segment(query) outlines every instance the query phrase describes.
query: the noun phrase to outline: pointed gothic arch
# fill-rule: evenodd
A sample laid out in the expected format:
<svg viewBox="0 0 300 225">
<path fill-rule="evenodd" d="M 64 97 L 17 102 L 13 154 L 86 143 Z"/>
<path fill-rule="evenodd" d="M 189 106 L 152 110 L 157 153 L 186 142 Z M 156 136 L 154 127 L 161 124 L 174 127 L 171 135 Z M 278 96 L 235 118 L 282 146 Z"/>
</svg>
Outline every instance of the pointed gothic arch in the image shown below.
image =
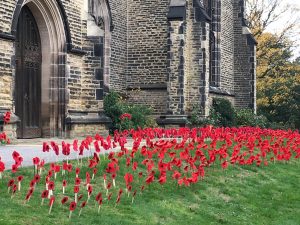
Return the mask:
<svg viewBox="0 0 300 225">
<path fill-rule="evenodd" d="M 68 46 L 68 42 L 71 40 L 70 33 L 65 29 L 68 29 L 65 19 L 63 17 L 60 6 L 57 2 L 50 0 L 38 1 L 40 0 L 19 0 L 15 10 L 11 28 L 11 34 L 17 35 L 18 19 L 22 9 L 25 5 L 30 10 L 36 22 L 41 39 L 41 50 L 42 54 L 41 65 L 41 113 L 42 135 L 46 137 L 51 136 L 63 136 L 65 128 L 65 108 L 67 103 L 66 92 L 66 79 L 65 74 L 66 68 L 66 54 Z"/>
</svg>

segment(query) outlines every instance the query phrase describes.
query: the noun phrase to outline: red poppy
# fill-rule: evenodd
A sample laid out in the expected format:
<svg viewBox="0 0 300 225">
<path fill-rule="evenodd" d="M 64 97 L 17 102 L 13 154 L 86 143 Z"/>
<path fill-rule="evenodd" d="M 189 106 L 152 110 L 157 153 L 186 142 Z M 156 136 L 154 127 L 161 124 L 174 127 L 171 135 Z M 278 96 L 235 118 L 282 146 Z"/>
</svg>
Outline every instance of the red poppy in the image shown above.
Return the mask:
<svg viewBox="0 0 300 225">
<path fill-rule="evenodd" d="M 91 180 L 90 175 L 87 171 L 86 174 L 86 184 L 89 184 L 90 182 L 90 178 Z"/>
<path fill-rule="evenodd" d="M 111 193 L 107 196 L 107 200 L 110 201 L 113 193 Z"/>
<path fill-rule="evenodd" d="M 138 167 L 138 163 L 137 162 L 133 162 L 132 169 L 134 171 L 136 171 L 137 167 Z"/>
<path fill-rule="evenodd" d="M 178 180 L 181 176 L 181 174 L 176 170 L 175 170 L 172 176 L 172 178 Z"/>
<path fill-rule="evenodd" d="M 12 173 L 16 173 L 18 170 L 18 165 L 17 164 L 13 164 L 12 167 Z"/>
<path fill-rule="evenodd" d="M 49 193 L 49 191 L 48 190 L 44 190 L 41 195 L 41 199 L 42 197 L 43 199 L 48 197 Z"/>
<path fill-rule="evenodd" d="M 130 183 L 134 182 L 133 181 L 133 175 L 129 173 L 126 173 L 124 177 L 124 179 L 127 187 Z"/>
<path fill-rule="evenodd" d="M 96 196 L 95 198 L 97 202 L 101 199 L 99 198 L 102 198 L 102 193 L 100 191 Z"/>
<path fill-rule="evenodd" d="M 13 180 L 15 179 L 11 179 L 11 181 L 10 179 L 7 186 L 9 187 L 12 187 L 13 186 L 15 181 Z"/>
<path fill-rule="evenodd" d="M 78 186 L 74 186 L 74 193 L 78 193 L 79 191 L 79 187 Z"/>
<path fill-rule="evenodd" d="M 33 157 L 33 163 L 34 165 L 38 165 L 40 161 L 40 158 L 39 157 L 35 157 L 34 159 Z"/>
<path fill-rule="evenodd" d="M 60 165 L 55 165 L 54 170 L 56 173 L 59 173 L 61 168 Z"/>
<path fill-rule="evenodd" d="M 64 204 L 68 201 L 69 197 L 66 196 L 62 198 L 61 203 L 62 204 Z"/>
<path fill-rule="evenodd" d="M 20 155 L 17 151 L 14 151 L 12 154 L 13 160 L 14 158 L 15 162 Z"/>
<path fill-rule="evenodd" d="M 113 183 L 109 182 L 108 183 L 106 188 L 109 190 L 111 188 L 112 184 Z"/>
<path fill-rule="evenodd" d="M 49 181 L 48 184 L 48 189 L 50 190 L 54 190 L 55 185 L 53 181 Z"/>
<path fill-rule="evenodd" d="M 43 142 L 43 152 L 49 152 L 50 148 L 47 142 Z"/>
<path fill-rule="evenodd" d="M 79 201 L 83 198 L 83 194 L 82 194 L 78 196 L 78 201 Z"/>
<path fill-rule="evenodd" d="M 77 167 L 75 170 L 76 175 L 79 175 L 80 171 L 80 168 Z"/>
<path fill-rule="evenodd" d="M 32 188 L 34 187 L 36 183 L 35 180 L 31 180 L 30 185 L 31 189 Z"/>
<path fill-rule="evenodd" d="M 81 179 L 79 178 L 75 178 L 75 185 L 77 185 L 77 186 L 81 184 Z"/>
<path fill-rule="evenodd" d="M 93 189 L 92 185 L 88 185 L 88 192 L 90 196 L 93 191 Z"/>
<path fill-rule="evenodd" d="M 85 201 L 84 200 L 81 204 L 81 208 L 84 208 L 86 206 L 87 202 Z"/>
<path fill-rule="evenodd" d="M 67 166 L 67 170 L 68 172 L 72 172 L 72 164 L 68 164 Z"/>
<path fill-rule="evenodd" d="M 49 206 L 52 206 L 54 204 L 55 200 L 55 196 L 52 196 L 49 201 Z"/>
<path fill-rule="evenodd" d="M 93 174 L 96 175 L 98 171 L 97 168 L 94 168 L 93 170 Z"/>
<path fill-rule="evenodd" d="M 126 119 L 131 120 L 132 116 L 132 115 L 128 113 L 125 113 L 120 116 L 120 120 L 122 120 Z"/>
<path fill-rule="evenodd" d="M 22 181 L 24 177 L 21 175 L 17 177 L 17 181 L 20 182 Z"/>
<path fill-rule="evenodd" d="M 160 184 L 164 184 L 165 183 L 167 178 L 165 174 L 161 176 L 160 176 L 158 181 L 159 181 Z"/>
<path fill-rule="evenodd" d="M 62 183 L 63 187 L 66 187 L 67 185 L 67 181 L 65 180 L 64 179 Z"/>
<path fill-rule="evenodd" d="M 36 174 L 34 177 L 34 180 L 37 184 L 40 180 L 40 175 Z"/>
<path fill-rule="evenodd" d="M 134 190 L 133 195 L 133 197 L 135 197 L 137 193 L 137 190 Z"/>
<path fill-rule="evenodd" d="M 70 203 L 69 211 L 70 209 L 70 211 L 74 211 L 75 210 L 77 205 L 76 202 L 75 203 L 74 201 Z"/>
</svg>

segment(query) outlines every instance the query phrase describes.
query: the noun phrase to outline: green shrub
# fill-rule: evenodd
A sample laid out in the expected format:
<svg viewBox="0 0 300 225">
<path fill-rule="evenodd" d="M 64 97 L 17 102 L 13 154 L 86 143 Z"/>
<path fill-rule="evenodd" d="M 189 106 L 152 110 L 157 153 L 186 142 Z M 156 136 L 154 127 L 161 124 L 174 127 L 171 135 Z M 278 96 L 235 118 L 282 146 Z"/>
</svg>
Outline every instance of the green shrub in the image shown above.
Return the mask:
<svg viewBox="0 0 300 225">
<path fill-rule="evenodd" d="M 118 93 L 113 91 L 104 97 L 104 110 L 105 114 L 111 118 L 113 123 L 112 130 L 119 129 L 117 130 L 133 129 L 157 126 L 155 120 L 151 115 L 152 111 L 149 107 L 142 105 L 130 104 L 126 103 Z M 131 114 L 131 119 L 126 118 L 121 120 L 120 116 L 126 113 Z"/>
<path fill-rule="evenodd" d="M 213 98 L 212 107 L 210 111 L 210 115 L 209 117 L 211 121 L 213 124 L 211 125 L 219 126 L 230 127 L 235 125 L 235 112 L 233 107 L 230 101 L 226 99 L 220 98 Z"/>
<path fill-rule="evenodd" d="M 244 109 L 235 109 L 235 125 L 238 126 L 253 126 L 253 127 L 257 126 L 262 128 L 266 128 L 268 125 L 268 121 L 266 117 L 261 115 L 257 116 L 259 115 L 254 114 L 252 110 L 248 108 Z"/>
<path fill-rule="evenodd" d="M 209 124 L 211 124 L 209 120 L 209 118 L 204 117 L 204 115 L 202 107 L 198 105 L 194 105 L 192 108 L 191 114 L 188 119 L 188 125 L 193 127 L 196 126 L 205 126 Z"/>
</svg>

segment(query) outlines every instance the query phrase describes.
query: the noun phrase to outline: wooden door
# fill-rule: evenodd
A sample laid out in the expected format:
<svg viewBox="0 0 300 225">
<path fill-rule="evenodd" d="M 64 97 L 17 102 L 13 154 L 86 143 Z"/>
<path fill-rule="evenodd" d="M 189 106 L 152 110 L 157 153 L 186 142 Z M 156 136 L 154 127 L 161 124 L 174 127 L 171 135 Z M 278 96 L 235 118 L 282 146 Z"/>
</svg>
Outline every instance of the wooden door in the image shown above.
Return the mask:
<svg viewBox="0 0 300 225">
<path fill-rule="evenodd" d="M 15 94 L 16 114 L 21 120 L 17 130 L 17 134 L 18 138 L 34 138 L 41 137 L 41 63 L 42 59 L 41 48 L 41 40 L 36 22 L 30 10 L 27 6 L 24 6 L 21 11 L 18 23 L 16 45 L 16 82 Z"/>
</svg>

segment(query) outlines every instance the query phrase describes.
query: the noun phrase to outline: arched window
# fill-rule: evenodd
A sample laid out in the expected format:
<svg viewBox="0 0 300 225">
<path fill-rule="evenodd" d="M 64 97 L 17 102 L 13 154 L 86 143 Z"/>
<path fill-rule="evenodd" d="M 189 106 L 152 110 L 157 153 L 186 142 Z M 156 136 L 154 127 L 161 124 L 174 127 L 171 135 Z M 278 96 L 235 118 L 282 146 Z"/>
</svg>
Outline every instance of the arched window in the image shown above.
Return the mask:
<svg viewBox="0 0 300 225">
<path fill-rule="evenodd" d="M 220 47 L 221 23 L 221 0 L 203 0 L 203 5 L 211 19 L 210 38 L 210 86 L 219 87 L 220 85 L 220 76 L 221 68 L 220 70 L 221 51 Z"/>
</svg>

